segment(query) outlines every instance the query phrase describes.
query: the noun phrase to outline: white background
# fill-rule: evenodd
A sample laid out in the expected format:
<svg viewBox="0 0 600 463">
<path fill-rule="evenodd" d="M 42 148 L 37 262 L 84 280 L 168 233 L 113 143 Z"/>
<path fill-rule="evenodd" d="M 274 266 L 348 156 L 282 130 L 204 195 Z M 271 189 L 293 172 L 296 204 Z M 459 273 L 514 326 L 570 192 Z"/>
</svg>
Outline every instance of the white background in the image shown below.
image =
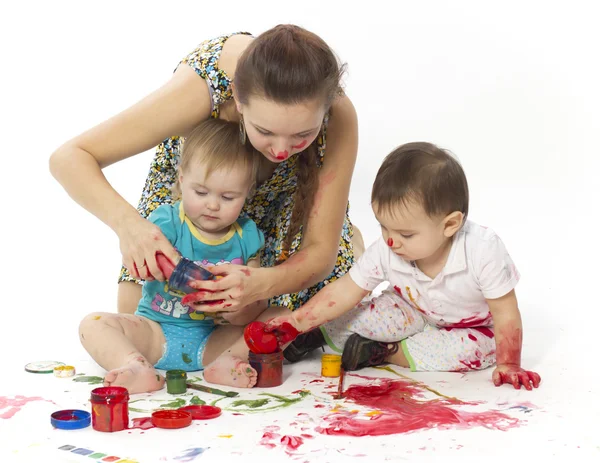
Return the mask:
<svg viewBox="0 0 600 463">
<path fill-rule="evenodd" d="M 471 184 L 471 219 L 495 229 L 501 235 L 523 277 L 517 289 L 525 325 L 525 358 L 532 368 L 559 350 L 569 349 L 568 360 L 584 367 L 571 373 L 574 379 L 595 369 L 598 350 L 592 326 L 598 315 L 596 268 L 598 260 L 597 220 L 600 89 L 598 14 L 593 2 L 473 2 L 418 1 L 371 2 L 349 6 L 349 2 L 177 2 L 17 2 L 0 7 L 2 150 L 2 276 L 4 283 L 0 344 L 3 360 L 21 367 L 23 362 L 50 358 L 61 360 L 85 356 L 78 343 L 77 324 L 88 311 L 116 311 L 117 277 L 121 258 L 115 233 L 73 202 L 48 172 L 48 157 L 61 143 L 135 102 L 168 80 L 179 61 L 203 39 L 243 29 L 257 34 L 279 23 L 293 22 L 320 34 L 348 66 L 345 89 L 357 108 L 360 127 L 360 148 L 350 196 L 352 219 L 363 232 L 367 245 L 378 237 L 378 228 L 369 206 L 371 183 L 384 156 L 401 143 L 420 140 L 433 142 L 459 155 Z M 104 170 L 108 179 L 129 202 L 136 205 L 153 153 L 149 151 Z"/>
</svg>

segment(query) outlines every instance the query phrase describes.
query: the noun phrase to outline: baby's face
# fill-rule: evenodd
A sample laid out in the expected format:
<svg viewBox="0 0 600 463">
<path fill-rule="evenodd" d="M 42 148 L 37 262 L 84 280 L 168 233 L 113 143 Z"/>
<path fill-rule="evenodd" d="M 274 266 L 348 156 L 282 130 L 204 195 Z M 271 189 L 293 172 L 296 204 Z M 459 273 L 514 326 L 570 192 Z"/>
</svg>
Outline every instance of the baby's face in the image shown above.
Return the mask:
<svg viewBox="0 0 600 463">
<path fill-rule="evenodd" d="M 431 217 L 426 214 L 422 206 L 414 202 L 390 207 L 378 207 L 377 203 L 373 203 L 373 210 L 377 219 L 381 226 L 383 238 L 394 253 L 408 261 L 416 261 L 429 258 L 435 254 L 448 239 L 444 234 L 445 226 L 444 217 Z"/>
<path fill-rule="evenodd" d="M 243 207 L 251 186 L 251 180 L 247 170 L 241 166 L 236 166 L 231 169 L 221 169 L 213 171 L 208 177 L 205 166 L 196 164 L 188 169 L 180 175 L 183 207 L 185 214 L 200 231 L 210 234 L 217 234 L 221 231 L 225 230 L 236 221 Z"/>
</svg>

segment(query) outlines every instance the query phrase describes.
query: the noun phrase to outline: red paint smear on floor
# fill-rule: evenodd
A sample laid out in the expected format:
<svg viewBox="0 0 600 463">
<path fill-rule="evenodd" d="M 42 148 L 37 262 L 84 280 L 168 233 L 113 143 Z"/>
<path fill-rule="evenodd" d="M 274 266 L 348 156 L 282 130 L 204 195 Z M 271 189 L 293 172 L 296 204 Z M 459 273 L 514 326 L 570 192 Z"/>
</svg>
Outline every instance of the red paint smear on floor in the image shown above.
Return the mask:
<svg viewBox="0 0 600 463">
<path fill-rule="evenodd" d="M 143 417 L 141 418 L 135 418 L 132 420 L 134 425 L 130 426 L 130 429 L 141 429 L 145 430 L 150 429 L 155 427 L 153 423 L 152 422 L 152 418 L 150 417 Z"/>
<path fill-rule="evenodd" d="M 0 410 L 10 407 L 7 411 L 0 412 L 0 418 L 4 419 L 8 419 L 12 418 L 15 414 L 19 412 L 23 406 L 30 402 L 37 401 L 47 401 L 53 403 L 55 403 L 41 397 L 27 397 L 18 395 L 13 398 L 4 397 L 0 397 Z"/>
<path fill-rule="evenodd" d="M 454 406 L 478 405 L 478 402 L 466 402 L 456 399 L 448 399 L 418 400 L 424 396 L 424 391 L 415 383 L 403 380 L 379 379 L 379 383 L 370 385 L 352 385 L 345 391 L 344 396 L 346 400 L 382 413 L 367 418 L 363 413 L 355 414 L 340 409 L 324 418 L 325 423 L 315 430 L 323 435 L 372 436 L 406 433 L 418 430 L 435 428 L 442 429 L 461 429 L 481 426 L 490 429 L 505 430 L 519 426 L 519 420 L 498 411 L 470 412 L 455 409 Z M 353 375 L 372 380 L 376 378 Z"/>
<path fill-rule="evenodd" d="M 299 436 L 290 436 L 286 435 L 281 438 L 281 443 L 286 446 L 286 450 L 295 450 L 301 445 L 304 443 L 303 438 Z"/>
</svg>

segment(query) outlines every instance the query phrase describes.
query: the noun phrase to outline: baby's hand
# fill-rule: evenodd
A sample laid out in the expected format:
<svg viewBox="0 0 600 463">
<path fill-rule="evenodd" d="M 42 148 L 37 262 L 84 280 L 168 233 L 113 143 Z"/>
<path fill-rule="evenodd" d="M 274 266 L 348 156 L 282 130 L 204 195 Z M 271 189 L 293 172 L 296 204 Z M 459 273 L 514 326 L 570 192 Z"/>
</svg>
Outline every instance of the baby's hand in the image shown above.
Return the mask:
<svg viewBox="0 0 600 463">
<path fill-rule="evenodd" d="M 295 324 L 295 319 L 290 315 L 288 316 L 281 316 L 267 321 L 264 331 L 268 333 L 272 333 L 277 337 L 279 346 L 282 346 L 294 340 L 300 333 Z"/>
<path fill-rule="evenodd" d="M 501 364 L 496 367 L 492 377 L 494 385 L 497 387 L 505 383 L 513 385 L 515 389 L 520 389 L 521 384 L 528 390 L 532 390 L 532 385 L 537 389 L 541 381 L 540 375 L 534 372 L 525 370 L 516 365 L 506 364 Z"/>
</svg>

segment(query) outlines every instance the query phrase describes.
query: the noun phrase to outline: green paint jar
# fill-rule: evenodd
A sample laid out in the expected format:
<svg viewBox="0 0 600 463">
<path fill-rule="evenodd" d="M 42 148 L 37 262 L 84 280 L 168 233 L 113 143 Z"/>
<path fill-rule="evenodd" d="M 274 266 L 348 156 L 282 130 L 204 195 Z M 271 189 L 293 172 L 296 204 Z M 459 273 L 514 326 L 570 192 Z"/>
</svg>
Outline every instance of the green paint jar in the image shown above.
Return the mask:
<svg viewBox="0 0 600 463">
<path fill-rule="evenodd" d="M 166 372 L 166 376 L 167 392 L 170 394 L 181 394 L 187 392 L 187 373 L 182 370 L 169 370 Z"/>
</svg>

